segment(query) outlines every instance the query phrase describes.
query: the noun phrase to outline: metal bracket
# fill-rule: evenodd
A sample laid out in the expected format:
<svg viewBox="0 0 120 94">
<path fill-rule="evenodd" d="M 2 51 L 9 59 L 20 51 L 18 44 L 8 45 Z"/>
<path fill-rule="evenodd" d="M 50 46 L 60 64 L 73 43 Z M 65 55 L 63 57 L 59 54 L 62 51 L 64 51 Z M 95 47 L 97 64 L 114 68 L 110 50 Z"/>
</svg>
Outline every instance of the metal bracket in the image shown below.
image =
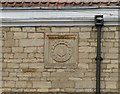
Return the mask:
<svg viewBox="0 0 120 94">
<path fill-rule="evenodd" d="M 95 26 L 103 26 L 104 24 L 104 22 L 103 15 L 95 15 Z"/>
<path fill-rule="evenodd" d="M 102 61 L 104 59 L 101 57 L 97 57 L 95 58 L 96 62 L 97 60 Z"/>
</svg>

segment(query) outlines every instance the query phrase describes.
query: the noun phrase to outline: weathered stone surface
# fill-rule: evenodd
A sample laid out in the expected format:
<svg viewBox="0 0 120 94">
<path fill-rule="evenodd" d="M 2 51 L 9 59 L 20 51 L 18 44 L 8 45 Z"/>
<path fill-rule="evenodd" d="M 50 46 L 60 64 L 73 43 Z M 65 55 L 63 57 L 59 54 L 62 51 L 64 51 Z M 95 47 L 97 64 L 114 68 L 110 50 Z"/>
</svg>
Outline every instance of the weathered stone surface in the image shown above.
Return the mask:
<svg viewBox="0 0 120 94">
<path fill-rule="evenodd" d="M 113 59 L 117 59 L 118 58 L 118 54 L 105 54 L 105 58 Z"/>
<path fill-rule="evenodd" d="M 72 81 L 66 81 L 68 80 L 61 81 L 57 80 L 59 81 L 52 81 L 52 87 L 55 88 L 73 88 L 74 86 L 74 82 Z"/>
<path fill-rule="evenodd" d="M 106 82 L 106 88 L 109 89 L 116 89 L 117 85 L 116 82 L 113 82 L 109 81 L 111 82 Z"/>
<path fill-rule="evenodd" d="M 42 39 L 22 39 L 19 41 L 19 45 L 22 46 L 26 46 L 24 47 L 31 46 L 29 47 L 33 46 L 31 47 L 38 46 L 42 46 L 44 42 Z"/>
<path fill-rule="evenodd" d="M 45 40 L 45 58 L 44 56 L 45 63 L 45 67 L 48 68 L 53 68 L 51 67 L 56 68 L 75 68 L 77 66 L 78 54 L 77 56 L 78 52 L 77 54 L 78 47 L 77 42 L 78 44 L 78 33 L 69 33 L 71 34 L 67 33 L 48 33 L 44 36 L 46 37 Z M 64 63 L 59 63 L 62 62 Z"/>
<path fill-rule="evenodd" d="M 86 89 L 95 88 L 95 81 L 77 81 L 75 85 L 75 88 L 79 88 L 83 89 L 88 88 Z"/>
<path fill-rule="evenodd" d="M 15 33 L 14 34 L 14 39 L 22 39 L 27 38 L 27 33 L 19 32 Z"/>
<path fill-rule="evenodd" d="M 47 88 L 51 88 L 51 83 L 49 82 L 45 82 L 39 81 L 35 82 L 37 81 L 33 82 L 33 88 L 41 88 L 46 89 Z"/>
<path fill-rule="evenodd" d="M 69 32 L 70 31 L 69 27 L 53 27 L 51 28 L 52 32 Z"/>
<path fill-rule="evenodd" d="M 42 32 L 46 33 L 51 32 L 51 27 L 37 27 L 36 30 L 37 28 L 37 32 Z"/>
<path fill-rule="evenodd" d="M 23 27 L 22 30 L 24 32 L 35 32 L 35 27 Z"/>
<path fill-rule="evenodd" d="M 28 38 L 36 38 L 43 39 L 44 37 L 44 33 L 29 33 L 28 36 Z"/>
<path fill-rule="evenodd" d="M 111 26 L 113 27 L 108 27 L 109 29 L 109 31 L 117 31 L 117 27 L 115 26 Z"/>
<path fill-rule="evenodd" d="M 79 34 L 79 38 L 83 39 L 90 38 L 90 32 L 80 32 Z"/>
<path fill-rule="evenodd" d="M 20 32 L 21 30 L 21 28 L 19 27 L 13 27 L 9 29 L 11 30 L 10 31 Z"/>
<path fill-rule="evenodd" d="M 92 31 L 92 27 L 81 27 L 81 31 Z"/>
<path fill-rule="evenodd" d="M 96 59 L 97 36 L 97 32 L 95 27 L 82 26 L 80 27 L 9 27 L 1 29 L 4 33 L 0 32 L 0 41 L 1 47 L 0 52 L 2 52 L 0 55 L 0 62 L 3 62 L 0 66 L 0 72 L 3 71 L 1 75 L 3 80 L 3 91 L 18 92 L 95 92 L 96 74 L 96 64 L 95 57 Z M 102 28 L 101 50 L 103 59 L 101 66 L 101 91 L 108 92 L 116 92 L 118 89 L 118 75 L 119 69 L 118 71 L 119 57 L 119 33 L 116 26 L 106 26 Z M 54 35 L 64 35 L 57 37 Z M 66 56 L 70 56 L 63 58 L 60 58 Z M 47 50 L 48 53 L 46 53 L 46 48 Z M 57 58 L 54 56 L 57 55 Z M 73 49 L 72 50 L 67 49 Z"/>
<path fill-rule="evenodd" d="M 5 47 L 13 47 L 15 43 L 14 39 L 9 39 L 5 40 Z"/>
<path fill-rule="evenodd" d="M 71 27 L 70 30 L 70 32 L 80 32 L 80 28 L 78 27 Z"/>
<path fill-rule="evenodd" d="M 7 40 L 8 39 L 12 39 L 13 38 L 13 34 L 15 33 L 12 32 L 7 32 L 6 35 Z"/>
<path fill-rule="evenodd" d="M 7 47 L 6 48 L 2 48 L 2 52 L 5 53 L 10 53 L 12 51 L 11 48 Z"/>
<path fill-rule="evenodd" d="M 16 87 L 19 88 L 23 88 L 27 87 L 26 81 L 19 81 L 17 82 L 16 83 Z"/>
<path fill-rule="evenodd" d="M 19 52 L 23 52 L 23 48 L 21 47 L 12 47 L 12 52 L 15 53 Z"/>
<path fill-rule="evenodd" d="M 115 38 L 115 32 L 104 32 L 103 37 L 104 38 Z"/>
<path fill-rule="evenodd" d="M 85 52 L 86 53 L 91 52 L 95 52 L 95 47 L 79 47 L 79 52 Z"/>
<path fill-rule="evenodd" d="M 19 64 L 15 63 L 8 63 L 7 66 L 7 68 L 19 68 Z"/>
<path fill-rule="evenodd" d="M 10 87 L 8 88 L 12 87 L 11 88 L 15 87 L 15 81 L 5 81 L 4 83 L 4 87 L 8 87 L 6 88 Z"/>
<path fill-rule="evenodd" d="M 36 47 L 26 47 L 28 48 L 24 48 L 24 52 L 30 52 L 28 53 L 33 52 L 35 53 L 36 51 Z"/>
</svg>

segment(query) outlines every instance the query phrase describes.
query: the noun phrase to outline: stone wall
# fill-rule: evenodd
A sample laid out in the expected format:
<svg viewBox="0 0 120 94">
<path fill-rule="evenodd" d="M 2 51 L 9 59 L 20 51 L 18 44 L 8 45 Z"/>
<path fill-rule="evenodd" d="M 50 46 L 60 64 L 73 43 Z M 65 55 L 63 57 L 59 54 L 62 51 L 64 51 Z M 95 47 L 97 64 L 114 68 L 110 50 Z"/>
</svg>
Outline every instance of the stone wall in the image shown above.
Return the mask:
<svg viewBox="0 0 120 94">
<path fill-rule="evenodd" d="M 4 28 L 0 28 L 3 33 L 3 45 L 2 49 L 3 53 L 2 73 L 3 73 L 2 77 L 3 81 L 3 91 L 6 92 L 94 92 L 96 87 L 95 83 L 96 77 L 96 60 L 95 62 L 96 54 L 96 43 L 97 33 L 95 27 L 9 27 Z M 118 92 L 118 42 L 119 36 L 117 26 L 110 27 L 104 27 L 102 30 L 102 53 L 103 60 L 101 66 L 101 91 L 106 92 Z"/>
</svg>

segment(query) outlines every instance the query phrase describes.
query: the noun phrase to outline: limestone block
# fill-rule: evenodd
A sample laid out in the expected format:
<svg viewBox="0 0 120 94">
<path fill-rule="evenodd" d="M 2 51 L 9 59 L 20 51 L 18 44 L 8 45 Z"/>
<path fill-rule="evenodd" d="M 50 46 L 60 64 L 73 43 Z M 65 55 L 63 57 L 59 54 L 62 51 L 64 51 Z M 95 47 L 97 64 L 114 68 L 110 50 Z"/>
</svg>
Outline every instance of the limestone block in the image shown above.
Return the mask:
<svg viewBox="0 0 120 94">
<path fill-rule="evenodd" d="M 8 87 L 11 88 L 15 87 L 15 81 L 5 81 L 4 83 L 4 87 Z"/>
<path fill-rule="evenodd" d="M 85 53 L 84 51 L 84 53 L 82 52 L 80 53 L 79 54 L 79 58 L 82 59 L 80 58 L 84 59 L 88 59 L 89 57 L 89 53 Z"/>
<path fill-rule="evenodd" d="M 36 30 L 37 28 L 37 32 L 42 32 L 46 33 L 51 32 L 51 27 L 37 27 Z"/>
<path fill-rule="evenodd" d="M 85 46 L 83 47 L 87 46 L 90 46 L 90 43 L 88 42 L 79 42 L 79 46 L 82 46 L 80 47 Z"/>
<path fill-rule="evenodd" d="M 14 39 L 20 39 L 27 38 L 27 33 L 20 32 L 16 32 L 15 34 L 14 32 Z"/>
<path fill-rule="evenodd" d="M 15 63 L 8 63 L 7 66 L 7 68 L 19 68 L 19 64 Z"/>
<path fill-rule="evenodd" d="M 80 28 L 78 27 L 71 27 L 70 30 L 70 32 L 80 32 Z"/>
<path fill-rule="evenodd" d="M 14 31 L 17 32 L 21 31 L 21 28 L 17 27 L 14 27 L 10 28 L 10 31 Z"/>
<path fill-rule="evenodd" d="M 24 32 L 35 32 L 35 30 L 36 32 L 35 27 L 23 27 L 22 30 Z"/>
<path fill-rule="evenodd" d="M 34 52 L 35 54 L 36 50 L 36 47 L 26 47 L 25 49 L 24 47 L 24 52 L 31 53 L 32 52 L 33 53 Z"/>
<path fill-rule="evenodd" d="M 106 52 L 105 57 L 105 58 L 114 59 L 118 59 L 118 54 L 107 54 Z"/>
<path fill-rule="evenodd" d="M 12 39 L 13 37 L 13 32 L 6 32 L 6 38 L 8 39 Z"/>
<path fill-rule="evenodd" d="M 69 32 L 70 30 L 70 28 L 68 27 L 53 27 L 51 28 L 52 32 L 56 32 L 54 33 L 59 32 Z"/>
<path fill-rule="evenodd" d="M 103 32 L 103 38 L 115 38 L 115 32 Z"/>
<path fill-rule="evenodd" d="M 103 46 L 108 47 L 113 47 L 113 42 L 103 42 Z"/>
<path fill-rule="evenodd" d="M 9 39 L 5 40 L 5 45 L 4 43 L 5 47 L 10 47 L 14 46 L 15 42 L 13 39 Z"/>
<path fill-rule="evenodd" d="M 50 73 L 48 72 L 43 72 L 42 75 L 46 77 L 49 77 L 50 75 Z"/>
<path fill-rule="evenodd" d="M 114 68 L 118 69 L 116 68 L 118 68 L 118 64 L 107 64 L 107 68 L 113 69 Z"/>
<path fill-rule="evenodd" d="M 42 63 L 29 63 L 29 68 L 44 68 L 44 64 Z"/>
<path fill-rule="evenodd" d="M 66 81 L 68 80 L 61 81 L 57 80 L 59 81 L 52 81 L 52 87 L 55 88 L 73 88 L 74 86 L 74 82 L 72 81 Z"/>
<path fill-rule="evenodd" d="M 79 38 L 82 39 L 90 38 L 90 32 L 80 32 L 79 34 Z"/>
<path fill-rule="evenodd" d="M 22 39 L 19 41 L 19 45 L 22 46 L 28 47 L 28 46 L 32 47 L 31 46 L 35 47 L 33 46 L 43 46 L 44 42 L 43 39 Z"/>
<path fill-rule="evenodd" d="M 12 51 L 11 48 L 7 47 L 5 48 L 4 46 L 2 49 L 3 54 L 4 53 L 10 53 Z"/>
<path fill-rule="evenodd" d="M 118 53 L 119 51 L 118 50 L 120 49 L 116 48 L 110 48 L 109 51 L 111 53 Z"/>
<path fill-rule="evenodd" d="M 17 81 L 16 83 L 16 87 L 19 88 L 23 88 L 27 87 L 27 85 L 26 81 Z"/>
<path fill-rule="evenodd" d="M 28 64 L 30 63 L 20 63 L 20 68 L 28 68 Z"/>
<path fill-rule="evenodd" d="M 92 31 L 92 27 L 81 27 L 81 31 Z"/>
<path fill-rule="evenodd" d="M 88 69 L 88 64 L 84 63 L 82 63 L 82 62 L 78 64 L 79 69 L 80 68 L 84 68 Z"/>
<path fill-rule="evenodd" d="M 15 46 L 17 46 L 18 48 L 19 44 L 19 40 L 15 40 Z"/>
<path fill-rule="evenodd" d="M 113 27 L 108 27 L 109 29 L 109 31 L 117 31 L 117 27 L 115 26 L 111 26 Z"/>
<path fill-rule="evenodd" d="M 12 47 L 12 52 L 15 53 L 19 52 L 23 52 L 23 48 L 21 47 Z"/>
<path fill-rule="evenodd" d="M 113 82 L 109 81 L 111 82 L 106 82 L 106 88 L 109 89 L 117 89 L 117 85 L 116 82 Z"/>
<path fill-rule="evenodd" d="M 79 52 L 85 52 L 86 53 L 91 52 L 95 52 L 96 50 L 96 48 L 94 47 L 79 47 Z"/>
<path fill-rule="evenodd" d="M 7 63 L 11 62 L 10 63 L 12 62 L 14 63 L 18 63 L 22 62 L 22 59 L 20 58 L 16 59 L 15 58 L 11 59 L 4 59 L 4 62 L 9 62 Z"/>
<path fill-rule="evenodd" d="M 44 33 L 28 33 L 28 38 L 32 38 L 43 39 L 44 37 Z"/>
<path fill-rule="evenodd" d="M 49 89 L 49 92 L 59 92 L 61 90 L 59 89 Z"/>
<path fill-rule="evenodd" d="M 8 27 L 2 27 L 1 29 L 0 27 L 0 31 L 9 32 L 10 30 L 10 28 Z"/>
<path fill-rule="evenodd" d="M 37 92 L 45 92 L 45 93 L 49 91 L 49 89 L 37 89 Z"/>
<path fill-rule="evenodd" d="M 104 27 L 103 26 L 102 31 L 109 31 L 109 27 Z"/>
<path fill-rule="evenodd" d="M 14 58 L 27 58 L 27 54 L 25 53 L 15 53 L 14 56 Z"/>
<path fill-rule="evenodd" d="M 3 57 L 6 58 L 13 58 L 13 54 L 6 53 L 6 55 L 5 53 Z"/>
<path fill-rule="evenodd" d="M 95 88 L 95 81 L 91 81 L 85 80 L 87 81 L 77 81 L 75 84 L 75 88 L 88 89 Z"/>
<path fill-rule="evenodd" d="M 34 81 L 33 84 L 33 88 L 37 88 L 44 89 L 51 88 L 51 84 L 52 83 L 48 82 L 36 81 L 38 82 Z"/>
</svg>

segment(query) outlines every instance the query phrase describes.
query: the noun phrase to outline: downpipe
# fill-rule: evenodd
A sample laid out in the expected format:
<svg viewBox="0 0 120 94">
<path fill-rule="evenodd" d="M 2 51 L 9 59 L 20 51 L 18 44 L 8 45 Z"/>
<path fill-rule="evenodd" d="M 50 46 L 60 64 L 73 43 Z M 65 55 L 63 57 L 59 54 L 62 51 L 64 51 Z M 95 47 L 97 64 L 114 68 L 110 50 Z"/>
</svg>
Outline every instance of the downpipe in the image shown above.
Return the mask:
<svg viewBox="0 0 120 94">
<path fill-rule="evenodd" d="M 96 94 L 100 94 L 100 77 L 101 63 L 102 59 L 103 60 L 101 56 L 101 30 L 104 24 L 104 22 L 103 15 L 95 15 L 95 25 L 97 29 L 97 54 L 96 52 L 97 55 L 95 59 L 96 61 Z"/>
</svg>

